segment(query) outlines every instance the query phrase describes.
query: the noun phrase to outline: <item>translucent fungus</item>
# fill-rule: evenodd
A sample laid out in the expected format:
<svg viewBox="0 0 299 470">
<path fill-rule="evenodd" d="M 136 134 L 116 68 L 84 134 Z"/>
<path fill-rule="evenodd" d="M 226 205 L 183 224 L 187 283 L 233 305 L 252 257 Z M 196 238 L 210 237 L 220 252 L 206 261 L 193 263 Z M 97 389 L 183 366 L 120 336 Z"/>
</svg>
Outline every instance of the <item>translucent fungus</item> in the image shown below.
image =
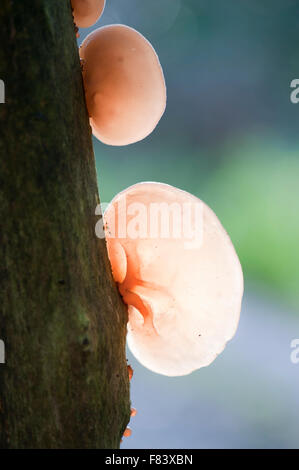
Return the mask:
<svg viewBox="0 0 299 470">
<path fill-rule="evenodd" d="M 129 364 L 128 367 L 129 380 L 131 380 L 133 376 L 133 370 L 131 366 Z"/>
<path fill-rule="evenodd" d="M 123 436 L 126 437 L 130 437 L 132 435 L 132 431 L 128 426 L 124 432 Z"/>
<path fill-rule="evenodd" d="M 87 36 L 80 49 L 80 56 L 84 61 L 83 77 L 88 111 L 93 134 L 103 143 L 117 146 L 130 144 L 141 140 L 150 134 L 156 126 L 164 112 L 166 104 L 166 88 L 162 69 L 158 57 L 150 43 L 137 31 L 125 25 L 110 25 L 98 29 Z"/>
<path fill-rule="evenodd" d="M 87 28 L 95 24 L 102 14 L 105 6 L 105 0 L 71 0 L 71 5 L 72 3 L 74 21 L 77 27 L 83 28 Z"/>
<path fill-rule="evenodd" d="M 214 213 L 207 205 L 193 195 L 171 186 L 159 183 L 141 183 L 130 187 L 116 196 L 108 207 L 104 215 L 110 234 L 106 233 L 108 250 L 113 272 L 124 301 L 128 306 L 128 344 L 131 351 L 142 364 L 155 372 L 170 376 L 184 375 L 211 363 L 234 335 L 238 324 L 243 292 L 243 279 L 242 270 L 236 253 L 229 237 Z"/>
</svg>

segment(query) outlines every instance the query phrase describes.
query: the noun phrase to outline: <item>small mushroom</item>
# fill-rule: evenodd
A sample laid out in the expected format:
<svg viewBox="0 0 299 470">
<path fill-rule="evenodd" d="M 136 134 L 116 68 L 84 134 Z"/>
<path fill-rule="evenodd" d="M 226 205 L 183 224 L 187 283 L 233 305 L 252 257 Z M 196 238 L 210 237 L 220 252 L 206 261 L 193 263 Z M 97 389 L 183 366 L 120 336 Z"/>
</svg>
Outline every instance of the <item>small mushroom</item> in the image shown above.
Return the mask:
<svg viewBox="0 0 299 470">
<path fill-rule="evenodd" d="M 83 77 L 88 111 L 93 134 L 105 144 L 118 146 L 131 144 L 143 139 L 151 133 L 156 126 L 164 112 L 166 104 L 166 89 L 163 72 L 157 55 L 150 43 L 137 31 L 125 25 L 110 25 L 98 29 L 93 32 L 84 40 L 80 49 L 80 56 L 84 61 Z"/>
<path fill-rule="evenodd" d="M 226 344 L 234 335 L 238 324 L 243 292 L 243 277 L 240 262 L 230 239 L 214 212 L 205 204 L 193 195 L 169 185 L 149 182 L 137 184 L 128 188 L 116 196 L 106 210 L 104 217 L 108 224 L 111 233 L 106 235 L 108 251 L 113 273 L 124 301 L 128 306 L 128 345 L 135 357 L 145 366 L 155 372 L 169 376 L 178 376 L 187 374 L 199 368 L 209 365 L 224 348 Z"/>
<path fill-rule="evenodd" d="M 71 5 L 72 3 L 74 21 L 77 27 L 83 28 L 87 28 L 91 26 L 96 23 L 102 14 L 105 6 L 105 0 L 71 0 Z"/>
<path fill-rule="evenodd" d="M 131 366 L 129 364 L 127 367 L 128 370 L 129 380 L 132 380 L 133 376 L 133 370 Z"/>
<path fill-rule="evenodd" d="M 132 430 L 128 427 L 127 427 L 124 432 L 123 437 L 130 437 L 132 434 Z"/>
</svg>

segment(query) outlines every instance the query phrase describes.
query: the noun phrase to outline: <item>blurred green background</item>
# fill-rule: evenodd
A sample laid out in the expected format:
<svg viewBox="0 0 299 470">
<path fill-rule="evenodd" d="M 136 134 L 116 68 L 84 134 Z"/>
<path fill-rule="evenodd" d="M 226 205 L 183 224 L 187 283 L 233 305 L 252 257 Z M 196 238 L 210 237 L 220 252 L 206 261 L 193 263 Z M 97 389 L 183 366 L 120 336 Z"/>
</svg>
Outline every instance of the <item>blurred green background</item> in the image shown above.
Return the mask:
<svg viewBox="0 0 299 470">
<path fill-rule="evenodd" d="M 108 202 L 121 190 L 139 181 L 158 181 L 168 183 L 193 193 L 211 206 L 228 232 L 235 246 L 244 270 L 246 292 L 239 330 L 236 338 L 214 365 L 199 371 L 187 378 L 169 379 L 155 375 L 145 370 L 131 359 L 138 371 L 131 394 L 144 417 L 135 417 L 136 434 L 125 443 L 124 447 L 298 447 L 299 423 L 299 366 L 290 363 L 290 340 L 299 337 L 299 106 L 290 102 L 290 81 L 299 76 L 299 1 L 293 0 L 107 0 L 105 12 L 95 27 L 81 31 L 80 43 L 91 30 L 106 24 L 123 23 L 135 28 L 146 36 L 156 49 L 165 73 L 168 96 L 167 111 L 153 134 L 142 142 L 122 148 L 106 146 L 93 139 L 102 202 Z M 167 407 L 163 421 L 163 409 L 156 404 L 160 401 Z M 156 415 L 150 404 L 158 410 Z"/>
</svg>

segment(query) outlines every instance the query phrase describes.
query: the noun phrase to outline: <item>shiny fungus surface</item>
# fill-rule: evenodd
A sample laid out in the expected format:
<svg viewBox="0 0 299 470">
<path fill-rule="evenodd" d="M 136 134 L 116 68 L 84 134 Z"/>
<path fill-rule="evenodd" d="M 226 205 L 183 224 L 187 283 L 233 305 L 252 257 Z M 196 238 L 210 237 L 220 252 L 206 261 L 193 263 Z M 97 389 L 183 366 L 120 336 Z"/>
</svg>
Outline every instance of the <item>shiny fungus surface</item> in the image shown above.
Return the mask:
<svg viewBox="0 0 299 470">
<path fill-rule="evenodd" d="M 238 324 L 243 292 L 243 276 L 240 262 L 230 239 L 214 212 L 198 198 L 184 191 L 165 184 L 148 182 L 134 185 L 117 195 L 105 211 L 104 218 L 109 227 L 110 236 L 107 233 L 107 246 L 113 274 L 118 273 L 115 278 L 124 301 L 128 306 L 128 344 L 131 351 L 142 364 L 154 372 L 170 376 L 184 375 L 211 363 L 234 335 Z"/>
<path fill-rule="evenodd" d="M 105 0 L 71 0 L 71 5 L 72 3 L 74 21 L 77 27 L 83 28 L 87 28 L 91 26 L 96 23 L 102 14 L 105 6 Z"/>
<path fill-rule="evenodd" d="M 84 60 L 83 76 L 87 106 L 90 118 L 93 135 L 105 144 L 118 146 L 127 145 L 142 140 L 151 133 L 156 126 L 164 112 L 166 104 L 166 88 L 163 72 L 157 54 L 151 45 L 142 35 L 132 28 L 124 25 L 110 25 L 95 30 L 84 40 L 80 49 L 80 58 Z"/>
</svg>

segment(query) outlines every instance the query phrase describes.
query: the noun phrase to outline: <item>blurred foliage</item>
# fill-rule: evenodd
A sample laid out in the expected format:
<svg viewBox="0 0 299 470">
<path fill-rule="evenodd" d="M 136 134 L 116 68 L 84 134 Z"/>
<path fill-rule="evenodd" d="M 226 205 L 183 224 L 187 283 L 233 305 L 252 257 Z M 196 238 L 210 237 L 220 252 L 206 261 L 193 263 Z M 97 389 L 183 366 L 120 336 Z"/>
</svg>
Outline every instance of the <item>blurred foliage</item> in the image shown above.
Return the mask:
<svg viewBox="0 0 299 470">
<path fill-rule="evenodd" d="M 260 142 L 250 142 L 233 149 L 224 157 L 221 165 L 207 180 L 202 192 L 198 187 L 197 195 L 202 196 L 212 206 L 232 238 L 239 255 L 244 270 L 245 278 L 253 280 L 261 287 L 270 286 L 285 297 L 295 307 L 299 307 L 299 250 L 298 246 L 299 240 L 299 166 L 298 151 L 282 148 L 278 145 L 271 145 Z"/>
</svg>

